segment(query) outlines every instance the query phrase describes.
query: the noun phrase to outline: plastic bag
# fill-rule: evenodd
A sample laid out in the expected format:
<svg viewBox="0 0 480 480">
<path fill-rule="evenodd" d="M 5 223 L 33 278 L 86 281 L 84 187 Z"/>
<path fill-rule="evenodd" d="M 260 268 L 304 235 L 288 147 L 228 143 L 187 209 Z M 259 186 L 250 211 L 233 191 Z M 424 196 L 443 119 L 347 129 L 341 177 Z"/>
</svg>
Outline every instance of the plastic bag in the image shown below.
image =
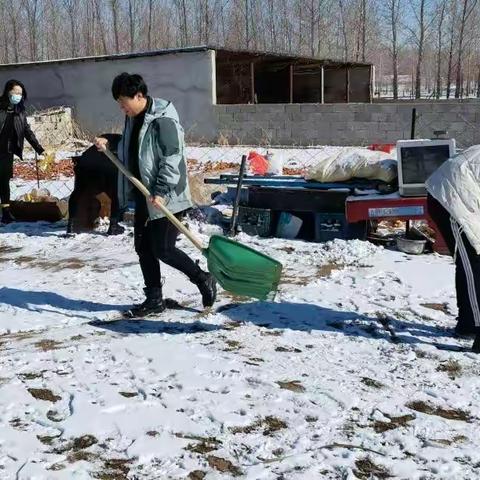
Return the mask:
<svg viewBox="0 0 480 480">
<path fill-rule="evenodd" d="M 247 159 L 249 163 L 249 168 L 252 173 L 256 175 L 265 175 L 268 170 L 269 164 L 266 158 L 254 151 L 251 151 L 249 154 Z"/>
</svg>

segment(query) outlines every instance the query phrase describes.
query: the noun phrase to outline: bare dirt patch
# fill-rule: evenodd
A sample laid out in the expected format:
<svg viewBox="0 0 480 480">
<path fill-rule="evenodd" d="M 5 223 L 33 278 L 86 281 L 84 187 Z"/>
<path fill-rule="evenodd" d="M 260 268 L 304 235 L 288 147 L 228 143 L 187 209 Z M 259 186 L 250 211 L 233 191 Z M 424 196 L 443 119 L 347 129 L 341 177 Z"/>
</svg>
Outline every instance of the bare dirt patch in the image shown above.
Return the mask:
<svg viewBox="0 0 480 480">
<path fill-rule="evenodd" d="M 227 473 L 235 477 L 242 475 L 242 472 L 239 467 L 234 465 L 233 463 L 228 460 L 216 456 L 210 455 L 207 457 L 207 461 L 210 467 L 218 471 L 223 473 Z"/>
<path fill-rule="evenodd" d="M 385 385 L 378 381 L 370 378 L 368 377 L 362 377 L 361 380 L 361 382 L 367 386 L 378 389 L 384 388 Z"/>
<path fill-rule="evenodd" d="M 185 434 L 181 433 L 175 433 L 175 437 L 191 440 L 193 440 L 198 443 L 192 443 L 188 444 L 185 450 L 200 454 L 204 454 L 208 453 L 217 449 L 221 446 L 222 442 L 214 437 L 204 437 L 196 435 Z"/>
<path fill-rule="evenodd" d="M 448 315 L 450 312 L 448 308 L 448 304 L 446 303 L 422 303 L 421 306 L 425 308 L 437 311 L 440 311 Z"/>
<path fill-rule="evenodd" d="M 34 343 L 34 345 L 37 349 L 45 352 L 47 351 L 56 350 L 63 347 L 62 343 L 55 340 L 47 339 L 43 339 L 39 341 Z"/>
<path fill-rule="evenodd" d="M 258 419 L 250 425 L 237 427 L 230 427 L 229 430 L 234 434 L 241 434 L 239 433 L 249 434 L 253 432 L 258 430 L 263 429 L 263 434 L 267 436 L 272 434 L 280 430 L 287 428 L 287 424 L 282 420 L 276 417 L 272 416 L 267 416 L 267 417 Z"/>
<path fill-rule="evenodd" d="M 200 470 L 196 470 L 191 472 L 190 472 L 187 478 L 189 480 L 202 480 L 205 478 L 206 474 L 206 472 Z"/>
<path fill-rule="evenodd" d="M 472 417 L 470 413 L 463 410 L 457 409 L 446 409 L 441 407 L 437 407 L 422 401 L 413 401 L 406 404 L 406 407 L 416 411 L 424 414 L 438 416 L 446 419 L 462 421 L 470 423 L 473 421 Z"/>
<path fill-rule="evenodd" d="M 377 479 L 385 479 L 393 477 L 388 470 L 384 467 L 376 464 L 368 457 L 364 457 L 355 461 L 355 469 L 353 470 L 356 477 L 362 480 Z"/>
<path fill-rule="evenodd" d="M 54 403 L 62 399 L 63 398 L 59 396 L 54 394 L 51 390 L 47 389 L 27 388 L 28 392 L 36 399 L 39 400 L 48 401 Z"/>
<path fill-rule="evenodd" d="M 279 381 L 275 382 L 280 386 L 280 388 L 292 391 L 297 393 L 301 393 L 305 391 L 305 387 L 303 386 L 299 380 L 294 380 L 290 381 Z"/>
<path fill-rule="evenodd" d="M 289 347 L 279 346 L 275 348 L 276 353 L 277 352 L 281 352 L 296 353 L 302 353 L 302 350 L 299 349 L 294 347 Z"/>
<path fill-rule="evenodd" d="M 373 423 L 373 427 L 376 433 L 381 433 L 398 428 L 404 427 L 408 425 L 408 423 L 416 418 L 415 415 L 411 415 L 409 414 L 401 416 L 392 416 L 385 414 L 386 417 L 389 418 L 390 422 L 385 422 L 378 420 Z"/>
<path fill-rule="evenodd" d="M 462 372 L 462 368 L 460 364 L 457 360 L 453 360 L 451 359 L 445 362 L 441 362 L 437 367 L 436 370 L 439 371 L 447 373 L 448 376 L 452 379 L 454 379 L 460 376 Z"/>
<path fill-rule="evenodd" d="M 124 392 L 123 391 L 119 392 L 120 395 L 126 398 L 130 398 L 138 396 L 138 392 Z"/>
</svg>

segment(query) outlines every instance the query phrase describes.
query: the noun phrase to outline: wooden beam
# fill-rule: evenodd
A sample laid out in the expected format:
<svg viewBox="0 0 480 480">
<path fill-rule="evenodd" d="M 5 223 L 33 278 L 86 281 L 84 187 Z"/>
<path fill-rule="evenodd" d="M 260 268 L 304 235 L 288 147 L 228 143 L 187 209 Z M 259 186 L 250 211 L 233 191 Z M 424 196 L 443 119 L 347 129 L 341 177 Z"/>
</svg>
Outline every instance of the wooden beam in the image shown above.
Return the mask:
<svg viewBox="0 0 480 480">
<path fill-rule="evenodd" d="M 321 87 L 320 94 L 321 92 L 320 98 L 321 104 L 324 104 L 325 102 L 325 81 L 324 83 L 325 75 L 324 66 L 322 66 L 321 68 L 320 75 Z"/>
<path fill-rule="evenodd" d="M 375 67 L 372 65 L 370 65 L 370 83 L 369 90 L 370 100 L 369 98 L 370 103 L 373 103 L 374 92 L 375 88 Z"/>
<path fill-rule="evenodd" d="M 289 68 L 290 70 L 290 80 L 289 84 L 290 94 L 290 103 L 293 103 L 293 90 L 294 72 L 294 66 L 292 63 Z"/>
<path fill-rule="evenodd" d="M 350 101 L 350 68 L 348 67 L 346 67 L 346 103 L 349 103 Z"/>
<path fill-rule="evenodd" d="M 252 61 L 250 64 L 250 68 L 251 86 L 251 103 L 254 104 L 255 104 L 255 69 L 254 64 Z"/>
</svg>

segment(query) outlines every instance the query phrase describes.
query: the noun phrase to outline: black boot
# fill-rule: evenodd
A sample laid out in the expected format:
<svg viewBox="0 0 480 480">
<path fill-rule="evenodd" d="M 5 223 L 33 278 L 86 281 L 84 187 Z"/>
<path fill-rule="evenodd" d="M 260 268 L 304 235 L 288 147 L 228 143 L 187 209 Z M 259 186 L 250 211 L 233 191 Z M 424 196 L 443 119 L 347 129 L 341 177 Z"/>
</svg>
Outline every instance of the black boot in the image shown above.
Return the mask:
<svg viewBox="0 0 480 480">
<path fill-rule="evenodd" d="M 463 337 L 471 337 L 475 336 L 478 332 L 474 325 L 469 324 L 465 322 L 461 322 L 459 321 L 456 326 L 454 330 L 456 336 Z"/>
<path fill-rule="evenodd" d="M 107 233 L 107 235 L 116 235 L 123 234 L 125 230 L 124 226 L 119 225 L 118 220 L 116 219 L 111 218 L 110 220 L 110 224 Z"/>
<path fill-rule="evenodd" d="M 147 315 L 162 313 L 166 308 L 162 295 L 162 291 L 161 287 L 148 287 L 144 289 L 146 297 L 145 301 L 140 304 L 135 304 L 131 309 L 124 312 L 125 316 L 130 317 L 138 317 L 149 316 Z"/>
<path fill-rule="evenodd" d="M 5 224 L 8 224 L 14 222 L 15 220 L 14 216 L 12 215 L 9 207 L 3 207 L 2 209 L 2 213 L 1 222 Z"/>
<path fill-rule="evenodd" d="M 475 337 L 472 347 L 472 352 L 478 354 L 480 353 L 480 334 L 477 333 L 477 334 Z"/>
<path fill-rule="evenodd" d="M 216 299 L 217 292 L 216 285 L 216 281 L 212 274 L 202 271 L 201 272 L 196 279 L 192 281 L 198 288 L 202 296 L 202 302 L 204 307 L 211 307 L 214 303 Z"/>
</svg>

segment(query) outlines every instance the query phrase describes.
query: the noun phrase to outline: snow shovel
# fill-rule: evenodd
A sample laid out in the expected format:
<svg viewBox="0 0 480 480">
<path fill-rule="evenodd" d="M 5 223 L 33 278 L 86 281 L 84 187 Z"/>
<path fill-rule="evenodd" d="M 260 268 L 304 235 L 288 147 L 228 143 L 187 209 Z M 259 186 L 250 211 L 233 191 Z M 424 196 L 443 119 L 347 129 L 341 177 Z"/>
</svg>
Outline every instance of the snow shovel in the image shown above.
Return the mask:
<svg viewBox="0 0 480 480">
<path fill-rule="evenodd" d="M 211 236 L 208 247 L 204 248 L 203 244 L 162 204 L 159 208 L 162 212 L 202 253 L 206 257 L 209 271 L 224 289 L 236 295 L 252 297 L 261 300 L 273 300 L 281 278 L 282 264 L 270 257 L 232 240 L 218 235 Z M 140 191 L 145 197 L 150 198 L 150 193 L 140 180 L 133 176 L 130 172 L 108 148 L 104 153 L 114 164 Z"/>
</svg>

